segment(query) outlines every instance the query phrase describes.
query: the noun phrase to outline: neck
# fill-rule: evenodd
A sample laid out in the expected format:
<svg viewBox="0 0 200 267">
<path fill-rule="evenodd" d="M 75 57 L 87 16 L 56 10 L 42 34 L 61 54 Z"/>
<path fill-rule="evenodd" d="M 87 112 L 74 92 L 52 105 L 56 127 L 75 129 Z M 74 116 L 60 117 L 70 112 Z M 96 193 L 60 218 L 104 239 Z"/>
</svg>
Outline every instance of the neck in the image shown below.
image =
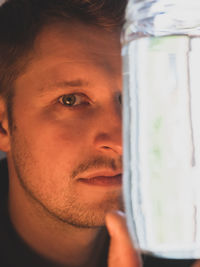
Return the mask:
<svg viewBox="0 0 200 267">
<path fill-rule="evenodd" d="M 11 220 L 15 228 L 19 235 L 27 244 L 30 247 L 40 255 L 45 258 L 53 262 L 74 266 L 98 266 L 97 263 L 101 255 L 105 242 L 106 232 L 104 227 L 94 228 L 79 228 L 60 221 L 51 215 L 25 192 L 17 180 L 18 179 L 13 179 L 9 188 L 9 211 Z"/>
</svg>

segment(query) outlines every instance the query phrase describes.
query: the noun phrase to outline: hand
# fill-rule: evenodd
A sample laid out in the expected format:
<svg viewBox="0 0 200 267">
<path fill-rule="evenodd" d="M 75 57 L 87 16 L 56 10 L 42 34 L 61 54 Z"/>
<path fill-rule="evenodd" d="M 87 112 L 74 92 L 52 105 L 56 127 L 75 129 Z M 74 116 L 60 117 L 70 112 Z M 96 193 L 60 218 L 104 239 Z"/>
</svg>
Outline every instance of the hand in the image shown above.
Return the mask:
<svg viewBox="0 0 200 267">
<path fill-rule="evenodd" d="M 194 267 L 200 267 L 200 261 L 196 261 L 198 262 L 195 262 L 195 264 L 191 266 Z"/>
<path fill-rule="evenodd" d="M 119 211 L 115 212 L 111 212 L 107 214 L 106 219 L 106 225 L 111 239 L 110 244 L 108 260 L 108 267 L 140 267 L 142 266 L 139 254 L 137 252 L 133 247 L 130 239 L 126 225 L 125 217 L 124 213 L 123 213 Z"/>
</svg>

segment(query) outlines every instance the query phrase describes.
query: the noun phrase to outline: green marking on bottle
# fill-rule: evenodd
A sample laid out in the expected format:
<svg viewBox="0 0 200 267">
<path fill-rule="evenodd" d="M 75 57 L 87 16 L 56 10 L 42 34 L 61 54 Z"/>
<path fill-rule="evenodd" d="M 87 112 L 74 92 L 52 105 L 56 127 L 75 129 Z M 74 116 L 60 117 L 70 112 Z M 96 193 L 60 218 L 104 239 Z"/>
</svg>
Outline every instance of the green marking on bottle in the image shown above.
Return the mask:
<svg viewBox="0 0 200 267">
<path fill-rule="evenodd" d="M 151 149 L 153 158 L 152 159 L 156 160 L 157 163 L 161 161 L 162 157 L 161 147 L 162 147 L 159 143 L 160 137 L 160 133 L 162 126 L 163 122 L 163 118 L 162 116 L 158 116 L 153 122 L 153 134 L 152 151 Z"/>
<path fill-rule="evenodd" d="M 184 44 L 184 43 L 188 41 L 186 36 L 176 35 L 172 36 L 168 36 L 156 37 L 152 37 L 148 40 L 150 40 L 149 44 L 149 48 L 152 52 L 155 51 L 165 52 L 169 53 L 173 53 L 178 52 L 183 50 Z"/>
<path fill-rule="evenodd" d="M 161 151 L 159 146 L 154 146 L 153 151 L 153 153 L 155 157 L 157 160 L 161 160 Z"/>
<path fill-rule="evenodd" d="M 157 118 L 154 123 L 154 128 L 156 131 L 157 132 L 161 129 L 162 123 L 163 120 L 161 116 Z"/>
</svg>

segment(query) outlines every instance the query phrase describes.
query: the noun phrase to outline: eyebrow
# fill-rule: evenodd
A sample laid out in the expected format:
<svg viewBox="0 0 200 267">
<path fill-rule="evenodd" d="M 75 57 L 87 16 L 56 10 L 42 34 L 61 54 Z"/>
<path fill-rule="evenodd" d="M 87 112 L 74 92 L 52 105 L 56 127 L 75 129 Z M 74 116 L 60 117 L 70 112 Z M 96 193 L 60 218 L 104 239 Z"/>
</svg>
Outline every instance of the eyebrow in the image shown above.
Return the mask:
<svg viewBox="0 0 200 267">
<path fill-rule="evenodd" d="M 66 80 L 54 83 L 53 83 L 48 87 L 51 88 L 65 88 L 69 87 L 73 88 L 87 86 L 89 85 L 89 82 L 85 80 L 79 79 L 74 80 L 68 81 Z M 40 89 L 41 92 L 45 91 L 46 88 L 44 87 Z"/>
</svg>

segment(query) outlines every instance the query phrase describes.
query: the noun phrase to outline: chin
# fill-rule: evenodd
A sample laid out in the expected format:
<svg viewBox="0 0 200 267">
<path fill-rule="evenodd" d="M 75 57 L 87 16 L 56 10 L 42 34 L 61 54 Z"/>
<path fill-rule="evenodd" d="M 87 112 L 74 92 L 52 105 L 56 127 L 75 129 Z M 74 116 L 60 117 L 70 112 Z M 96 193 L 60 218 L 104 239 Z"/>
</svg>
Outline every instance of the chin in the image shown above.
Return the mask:
<svg viewBox="0 0 200 267">
<path fill-rule="evenodd" d="M 110 211 L 119 210 L 123 211 L 124 210 L 122 205 L 120 204 L 122 203 L 113 203 L 111 206 L 111 202 L 109 206 L 107 203 L 107 205 L 103 207 L 99 207 L 94 209 L 88 208 L 88 210 L 85 210 L 85 212 L 81 214 L 79 212 L 79 216 L 77 213 L 78 216 L 73 216 L 69 219 L 68 217 L 68 223 L 74 226 L 84 228 L 92 228 L 101 227 L 105 226 L 105 220 L 106 214 Z"/>
</svg>

